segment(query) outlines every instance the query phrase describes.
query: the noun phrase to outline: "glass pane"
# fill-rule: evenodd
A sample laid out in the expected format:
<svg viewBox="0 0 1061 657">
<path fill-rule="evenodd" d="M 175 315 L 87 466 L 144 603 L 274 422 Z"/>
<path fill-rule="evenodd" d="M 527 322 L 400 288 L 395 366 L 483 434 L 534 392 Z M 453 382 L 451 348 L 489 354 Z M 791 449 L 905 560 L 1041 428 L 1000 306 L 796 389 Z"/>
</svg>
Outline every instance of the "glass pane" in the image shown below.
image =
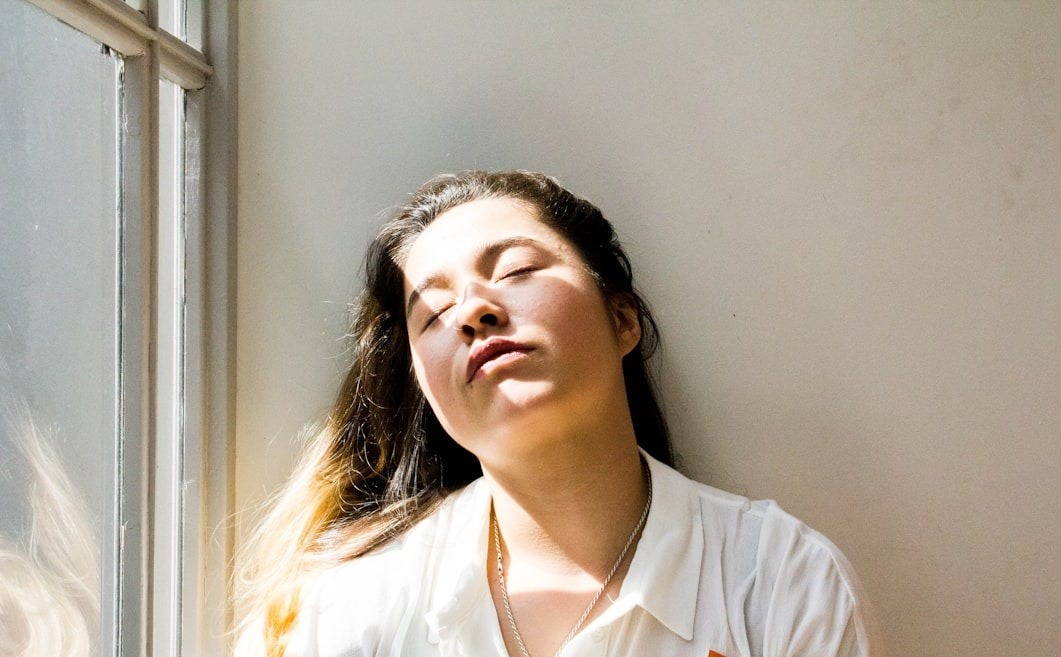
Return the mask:
<svg viewBox="0 0 1061 657">
<path fill-rule="evenodd" d="M 203 0 L 158 0 L 157 9 L 158 27 L 185 42 L 197 50 L 201 50 L 203 41 L 203 21 L 204 5 Z M 141 0 L 125 0 L 132 5 Z"/>
<path fill-rule="evenodd" d="M 120 62 L 95 42 L 21 0 L 0 0 L 0 148 L 5 155 L 0 160 L 0 655 L 60 655 L 74 657 L 101 654 L 108 645 L 115 601 L 118 430 L 119 248 L 117 176 Z"/>
<path fill-rule="evenodd" d="M 203 0 L 184 0 L 183 4 L 184 22 L 184 40 L 191 46 L 196 49 L 201 51 L 203 47 L 204 9 L 205 9 Z"/>
<path fill-rule="evenodd" d="M 158 0 L 157 5 L 157 9 L 158 27 L 163 30 L 180 39 L 184 40 L 183 0 Z"/>
</svg>

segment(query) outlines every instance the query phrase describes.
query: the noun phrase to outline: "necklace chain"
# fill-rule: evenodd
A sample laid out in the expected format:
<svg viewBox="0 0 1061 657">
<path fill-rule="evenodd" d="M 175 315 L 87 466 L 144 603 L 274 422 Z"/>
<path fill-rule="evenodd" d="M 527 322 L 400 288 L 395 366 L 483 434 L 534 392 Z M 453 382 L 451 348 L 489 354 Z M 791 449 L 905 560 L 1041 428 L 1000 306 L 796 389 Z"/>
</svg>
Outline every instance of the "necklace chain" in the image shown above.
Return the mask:
<svg viewBox="0 0 1061 657">
<path fill-rule="evenodd" d="M 648 496 L 642 513 L 616 560 L 599 588 L 574 626 L 564 639 L 553 657 L 559 657 L 568 644 L 580 630 L 597 604 L 633 545 L 636 537 L 645 525 L 652 501 L 652 484 L 650 469 L 642 462 L 646 480 L 648 485 Z M 501 537 L 496 515 L 491 504 L 491 515 L 490 519 L 496 553 L 497 576 L 503 604 L 510 628 L 523 657 L 531 657 L 518 627 L 512 608 L 505 580 L 502 558 L 502 548 Z"/>
</svg>

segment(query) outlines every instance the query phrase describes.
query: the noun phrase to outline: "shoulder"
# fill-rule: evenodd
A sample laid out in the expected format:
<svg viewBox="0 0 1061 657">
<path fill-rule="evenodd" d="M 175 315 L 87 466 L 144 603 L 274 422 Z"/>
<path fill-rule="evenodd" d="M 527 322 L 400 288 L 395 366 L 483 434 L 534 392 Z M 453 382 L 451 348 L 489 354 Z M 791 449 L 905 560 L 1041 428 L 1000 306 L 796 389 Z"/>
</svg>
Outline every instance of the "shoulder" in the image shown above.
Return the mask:
<svg viewBox="0 0 1061 657">
<path fill-rule="evenodd" d="M 868 600 L 857 574 L 841 550 L 826 537 L 771 502 L 765 506 L 757 562 L 756 601 L 765 614 L 763 629 L 763 655 L 815 654 L 848 657 L 881 657 L 880 639 Z"/>
<path fill-rule="evenodd" d="M 761 578 L 783 577 L 795 570 L 809 577 L 830 575 L 849 593 L 854 594 L 859 588 L 857 576 L 841 550 L 824 535 L 783 509 L 776 501 L 768 499 L 755 500 L 723 491 L 701 483 L 690 482 L 697 492 L 705 525 L 720 530 L 731 539 L 731 543 L 752 551 L 755 557 L 753 565 L 757 576 Z"/>
<path fill-rule="evenodd" d="M 394 634 L 418 608 L 421 597 L 432 577 L 431 571 L 438 542 L 451 533 L 468 503 L 468 498 L 477 494 L 478 482 L 452 493 L 434 510 L 408 530 L 374 551 L 320 572 L 308 587 L 295 629 L 291 635 L 288 653 L 292 657 L 354 657 L 374 654 L 381 640 Z"/>
<path fill-rule="evenodd" d="M 880 657 L 879 636 L 860 580 L 843 552 L 828 538 L 789 513 L 772 500 L 752 500 L 689 479 L 671 470 L 670 485 L 685 491 L 699 512 L 695 521 L 702 524 L 705 572 L 716 572 L 726 598 L 711 601 L 727 608 L 732 625 L 747 635 L 749 654 L 770 657 L 793 657 L 812 654 L 833 657 Z"/>
<path fill-rule="evenodd" d="M 848 592 L 854 594 L 860 591 L 857 576 L 840 549 L 825 536 L 784 510 L 773 499 L 754 500 L 692 480 L 668 468 L 677 484 L 683 487 L 698 502 L 699 520 L 703 523 L 705 538 L 712 538 L 705 547 L 708 552 L 722 555 L 737 550 L 755 558 L 745 565 L 754 569 L 756 577 L 769 578 L 785 577 L 793 569 L 808 576 L 830 575 Z"/>
</svg>

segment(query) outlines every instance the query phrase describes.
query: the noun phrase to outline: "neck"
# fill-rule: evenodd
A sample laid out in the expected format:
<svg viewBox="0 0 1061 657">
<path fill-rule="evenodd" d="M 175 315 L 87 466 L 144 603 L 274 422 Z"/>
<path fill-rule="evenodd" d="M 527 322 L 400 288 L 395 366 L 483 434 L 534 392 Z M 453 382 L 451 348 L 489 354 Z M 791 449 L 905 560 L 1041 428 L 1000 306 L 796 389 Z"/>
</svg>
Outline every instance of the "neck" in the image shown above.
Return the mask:
<svg viewBox="0 0 1061 657">
<path fill-rule="evenodd" d="M 490 486 L 496 515 L 509 560 L 529 572 L 545 573 L 586 586 L 589 580 L 600 582 L 608 573 L 637 523 L 646 505 L 648 493 L 637 447 L 631 429 L 629 437 L 618 445 L 612 439 L 609 450 L 591 449 L 592 441 L 572 437 L 568 449 L 557 449 L 533 463 L 522 463 L 517 467 L 499 467 L 483 464 L 484 474 Z"/>
</svg>

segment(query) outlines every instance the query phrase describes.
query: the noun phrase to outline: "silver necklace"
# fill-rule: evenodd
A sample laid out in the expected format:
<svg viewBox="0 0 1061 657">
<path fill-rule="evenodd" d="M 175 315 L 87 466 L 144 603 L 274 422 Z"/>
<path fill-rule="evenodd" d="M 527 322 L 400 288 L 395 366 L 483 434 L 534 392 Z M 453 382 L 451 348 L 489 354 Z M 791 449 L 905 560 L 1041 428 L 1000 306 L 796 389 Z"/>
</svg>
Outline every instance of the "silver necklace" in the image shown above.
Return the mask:
<svg viewBox="0 0 1061 657">
<path fill-rule="evenodd" d="M 574 626 L 562 642 L 553 657 L 559 657 L 568 644 L 580 630 L 595 607 L 628 553 L 638 534 L 645 525 L 652 501 L 652 484 L 650 469 L 642 462 L 643 468 L 648 486 L 648 496 L 641 516 L 603 582 Z M 498 582 L 505 611 L 512 633 L 523 657 L 530 657 L 514 616 L 506 586 L 502 561 L 501 538 L 496 515 L 491 504 L 490 519 L 496 556 Z"/>
</svg>

